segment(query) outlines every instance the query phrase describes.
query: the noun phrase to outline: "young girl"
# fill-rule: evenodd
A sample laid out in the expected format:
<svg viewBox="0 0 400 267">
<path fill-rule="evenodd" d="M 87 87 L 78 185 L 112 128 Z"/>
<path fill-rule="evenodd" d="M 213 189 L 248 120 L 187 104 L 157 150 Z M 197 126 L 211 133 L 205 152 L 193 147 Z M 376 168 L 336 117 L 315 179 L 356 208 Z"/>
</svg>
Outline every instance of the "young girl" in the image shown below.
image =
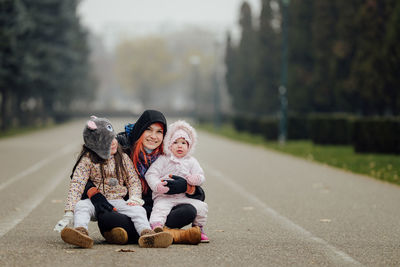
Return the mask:
<svg viewBox="0 0 400 267">
<path fill-rule="evenodd" d="M 186 121 L 177 121 L 169 126 L 169 128 L 164 139 L 164 149 L 165 155 L 161 155 L 150 167 L 145 175 L 145 179 L 152 190 L 154 203 L 152 212 L 150 218 L 150 223 L 153 229 L 157 232 L 161 230 L 165 223 L 167 216 L 175 205 L 186 203 L 193 205 L 197 211 L 197 215 L 193 223 L 194 226 L 200 227 L 201 233 L 201 242 L 210 242 L 203 229 L 206 223 L 208 209 L 208 205 L 204 202 L 196 199 L 188 198 L 185 193 L 172 195 L 166 194 L 169 190 L 166 185 L 172 174 L 184 177 L 189 185 L 196 186 L 202 185 L 205 180 L 204 173 L 200 165 L 196 159 L 191 156 L 197 141 L 197 135 L 195 130 Z"/>
<path fill-rule="evenodd" d="M 152 230 L 148 221 L 141 197 L 142 188 L 131 161 L 127 155 L 121 150 L 115 137 L 115 133 L 111 124 L 107 119 L 92 116 L 85 126 L 83 133 L 84 143 L 80 159 L 73 174 L 70 184 L 65 210 L 66 214 L 64 220 L 73 216 L 74 224 L 74 228 L 66 228 L 62 229 L 61 234 L 62 239 L 67 243 L 90 249 L 93 245 L 93 240 L 88 235 L 88 222 L 96 216 L 94 207 L 90 199 L 80 200 L 88 179 L 92 181 L 96 187 L 91 188 L 87 193 L 90 198 L 99 192 L 103 194 L 109 202 L 118 212 L 126 215 L 131 218 L 136 230 L 140 236 L 139 241 L 139 247 L 168 247 L 172 242 L 172 236 L 165 232 L 156 233 Z M 62 220 L 56 225 L 55 230 L 60 230 L 64 227 Z M 127 202 L 122 198 L 129 192 L 129 199 Z"/>
</svg>

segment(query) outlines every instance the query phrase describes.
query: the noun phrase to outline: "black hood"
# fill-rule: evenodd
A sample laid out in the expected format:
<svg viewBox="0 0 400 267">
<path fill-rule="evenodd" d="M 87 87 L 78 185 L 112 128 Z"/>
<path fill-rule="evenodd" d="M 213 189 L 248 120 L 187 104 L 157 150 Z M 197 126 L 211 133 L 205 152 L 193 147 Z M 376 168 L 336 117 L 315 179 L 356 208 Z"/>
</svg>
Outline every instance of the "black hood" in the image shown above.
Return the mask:
<svg viewBox="0 0 400 267">
<path fill-rule="evenodd" d="M 167 131 L 167 124 L 166 120 L 164 116 L 160 111 L 154 110 L 145 110 L 136 122 L 133 129 L 132 133 L 130 136 L 130 144 L 133 145 L 140 137 L 145 130 L 152 124 L 157 122 L 162 123 L 164 127 L 163 135 L 164 137 Z"/>
</svg>

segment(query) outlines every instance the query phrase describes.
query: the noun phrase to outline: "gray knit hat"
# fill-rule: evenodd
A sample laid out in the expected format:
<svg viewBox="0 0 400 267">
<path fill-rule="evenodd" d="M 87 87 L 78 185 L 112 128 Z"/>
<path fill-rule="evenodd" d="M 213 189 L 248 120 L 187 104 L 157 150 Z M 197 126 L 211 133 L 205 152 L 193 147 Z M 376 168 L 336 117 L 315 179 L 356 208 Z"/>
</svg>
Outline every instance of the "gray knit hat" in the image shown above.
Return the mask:
<svg viewBox="0 0 400 267">
<path fill-rule="evenodd" d="M 83 131 L 83 137 L 85 146 L 93 151 L 100 157 L 103 159 L 109 159 L 111 155 L 110 150 L 111 144 L 116 135 L 112 126 L 109 120 L 105 118 L 98 118 L 95 116 L 91 116 L 91 119 L 87 122 Z"/>
</svg>

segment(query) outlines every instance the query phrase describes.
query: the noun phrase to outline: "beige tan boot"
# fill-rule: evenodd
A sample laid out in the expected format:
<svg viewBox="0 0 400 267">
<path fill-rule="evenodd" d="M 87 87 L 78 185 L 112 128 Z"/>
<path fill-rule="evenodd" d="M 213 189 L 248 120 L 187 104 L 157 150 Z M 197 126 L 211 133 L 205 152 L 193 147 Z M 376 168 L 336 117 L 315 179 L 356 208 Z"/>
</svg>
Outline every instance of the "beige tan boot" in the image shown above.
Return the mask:
<svg viewBox="0 0 400 267">
<path fill-rule="evenodd" d="M 124 229 L 120 227 L 116 227 L 111 230 L 112 231 L 106 232 L 104 232 L 103 235 L 106 241 L 111 244 L 117 244 L 122 245 L 127 244 L 128 240 L 128 235 L 125 229 Z"/>
<path fill-rule="evenodd" d="M 84 248 L 91 248 L 93 245 L 93 239 L 89 237 L 87 229 L 83 227 L 72 228 L 66 227 L 61 232 L 61 237 L 64 242 Z"/>
<path fill-rule="evenodd" d="M 139 246 L 143 248 L 165 248 L 172 244 L 173 239 L 171 234 L 164 232 L 159 232 L 157 233 L 150 229 L 146 229 L 142 231 L 140 235 L 141 235 L 138 241 Z"/>
<path fill-rule="evenodd" d="M 195 226 L 188 229 L 172 229 L 165 227 L 164 228 L 164 232 L 170 233 L 173 237 L 173 243 L 178 244 L 189 244 L 196 245 L 200 243 L 201 241 L 201 231 L 199 227 Z"/>
</svg>

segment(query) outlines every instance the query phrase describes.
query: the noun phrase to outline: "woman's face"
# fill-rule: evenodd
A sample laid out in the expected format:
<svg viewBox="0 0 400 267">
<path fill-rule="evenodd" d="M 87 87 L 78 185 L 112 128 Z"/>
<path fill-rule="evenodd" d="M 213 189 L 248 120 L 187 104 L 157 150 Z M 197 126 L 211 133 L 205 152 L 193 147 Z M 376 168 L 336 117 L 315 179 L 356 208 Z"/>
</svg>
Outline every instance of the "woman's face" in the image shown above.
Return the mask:
<svg viewBox="0 0 400 267">
<path fill-rule="evenodd" d="M 162 143 L 163 139 L 163 130 L 158 124 L 154 123 L 149 126 L 143 133 L 143 146 L 148 149 L 153 150 L 155 149 Z"/>
</svg>

